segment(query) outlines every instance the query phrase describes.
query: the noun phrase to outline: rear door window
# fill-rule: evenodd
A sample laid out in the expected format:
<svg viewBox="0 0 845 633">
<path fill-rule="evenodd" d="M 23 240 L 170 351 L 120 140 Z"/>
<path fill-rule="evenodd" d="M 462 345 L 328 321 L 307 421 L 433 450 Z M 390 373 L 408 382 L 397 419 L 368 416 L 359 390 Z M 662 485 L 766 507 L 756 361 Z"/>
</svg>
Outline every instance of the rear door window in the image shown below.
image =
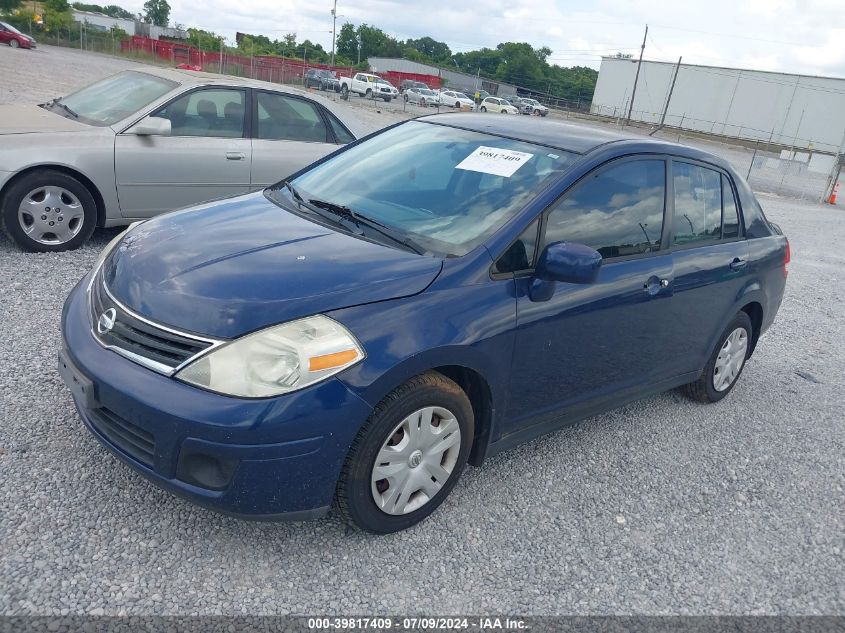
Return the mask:
<svg viewBox="0 0 845 633">
<path fill-rule="evenodd" d="M 735 195 L 729 179 L 721 172 L 699 165 L 677 161 L 673 161 L 672 168 L 674 191 L 674 213 L 672 227 L 672 242 L 673 246 L 703 245 L 710 242 L 738 238 L 740 234 L 739 218 Z"/>
<path fill-rule="evenodd" d="M 673 175 L 674 195 L 673 245 L 681 245 L 721 240 L 722 204 L 721 174 L 717 171 L 693 164 L 674 161 L 672 171 Z"/>
<path fill-rule="evenodd" d="M 328 143 L 328 131 L 316 105 L 306 100 L 277 93 L 259 92 L 257 96 L 257 121 L 256 138 L 266 140 L 285 140 Z"/>
</svg>

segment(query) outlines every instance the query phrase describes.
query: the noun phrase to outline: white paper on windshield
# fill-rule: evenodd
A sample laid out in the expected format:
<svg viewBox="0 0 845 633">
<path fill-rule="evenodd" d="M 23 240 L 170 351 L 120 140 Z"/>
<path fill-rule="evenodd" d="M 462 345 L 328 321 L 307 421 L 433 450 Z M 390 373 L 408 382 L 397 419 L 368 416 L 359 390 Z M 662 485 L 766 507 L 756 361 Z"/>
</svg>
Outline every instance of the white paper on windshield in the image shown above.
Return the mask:
<svg viewBox="0 0 845 633">
<path fill-rule="evenodd" d="M 529 153 L 490 147 L 480 146 L 455 167 L 461 169 L 500 176 L 507 177 L 511 176 L 534 155 Z"/>
</svg>

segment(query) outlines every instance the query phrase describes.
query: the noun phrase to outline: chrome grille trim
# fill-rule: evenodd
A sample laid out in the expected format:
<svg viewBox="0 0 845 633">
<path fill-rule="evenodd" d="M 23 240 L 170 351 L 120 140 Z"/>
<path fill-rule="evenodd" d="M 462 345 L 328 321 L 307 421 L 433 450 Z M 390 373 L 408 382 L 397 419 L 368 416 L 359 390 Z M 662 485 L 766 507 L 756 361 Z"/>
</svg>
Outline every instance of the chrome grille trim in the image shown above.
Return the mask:
<svg viewBox="0 0 845 633">
<path fill-rule="evenodd" d="M 200 336 L 163 325 L 150 320 L 127 307 L 111 293 L 102 277 L 102 272 L 99 268 L 92 277 L 92 281 L 88 288 L 88 304 L 91 323 L 91 333 L 95 340 L 103 347 L 121 355 L 129 360 L 166 376 L 173 376 L 184 367 L 230 341 Z M 98 310 L 94 307 L 95 294 L 102 290 L 112 305 L 118 309 L 117 322 L 128 327 L 125 316 L 141 323 L 151 330 L 150 336 L 159 338 L 178 347 L 183 342 L 168 339 L 167 335 L 195 342 L 205 347 L 174 364 L 168 364 L 103 340 L 97 332 Z M 135 347 L 144 347 L 144 343 L 138 343 Z M 125 315 L 123 321 L 120 314 Z M 157 354 L 161 357 L 166 354 Z M 126 337 L 132 342 L 132 338 Z"/>
</svg>

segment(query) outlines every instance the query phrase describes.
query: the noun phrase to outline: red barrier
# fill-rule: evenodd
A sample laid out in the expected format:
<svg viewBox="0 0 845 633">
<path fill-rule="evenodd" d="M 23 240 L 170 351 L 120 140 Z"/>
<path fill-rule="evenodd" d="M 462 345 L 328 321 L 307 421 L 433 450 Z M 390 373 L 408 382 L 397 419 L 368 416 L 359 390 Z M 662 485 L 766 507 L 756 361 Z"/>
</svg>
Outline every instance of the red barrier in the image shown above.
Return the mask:
<svg viewBox="0 0 845 633">
<path fill-rule="evenodd" d="M 222 69 L 225 73 L 278 83 L 294 83 L 301 81 L 307 69 L 321 69 L 334 71 L 338 77 L 349 76 L 356 72 L 353 67 L 333 66 L 289 58 L 267 55 L 259 55 L 252 57 L 224 53 L 222 57 Z M 188 66 L 214 72 L 219 71 L 221 67 L 221 54 L 217 51 L 203 51 L 186 43 L 167 40 L 156 40 L 142 36 L 132 36 L 121 41 L 121 51 L 126 52 L 140 52 L 169 61 L 176 67 Z M 438 76 L 409 73 L 387 72 L 378 74 L 398 88 L 402 80 L 411 79 L 424 82 L 432 89 L 441 86 Z"/>
</svg>

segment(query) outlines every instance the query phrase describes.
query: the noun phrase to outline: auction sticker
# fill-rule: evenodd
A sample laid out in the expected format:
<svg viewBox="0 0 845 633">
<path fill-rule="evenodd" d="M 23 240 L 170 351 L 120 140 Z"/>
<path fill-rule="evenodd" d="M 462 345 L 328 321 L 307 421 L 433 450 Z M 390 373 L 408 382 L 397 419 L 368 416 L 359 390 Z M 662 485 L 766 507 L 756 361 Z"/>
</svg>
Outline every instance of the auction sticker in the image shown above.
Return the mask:
<svg viewBox="0 0 845 633">
<path fill-rule="evenodd" d="M 480 146 L 455 167 L 460 169 L 506 177 L 510 177 L 524 164 L 535 155 L 511 150 Z"/>
</svg>

